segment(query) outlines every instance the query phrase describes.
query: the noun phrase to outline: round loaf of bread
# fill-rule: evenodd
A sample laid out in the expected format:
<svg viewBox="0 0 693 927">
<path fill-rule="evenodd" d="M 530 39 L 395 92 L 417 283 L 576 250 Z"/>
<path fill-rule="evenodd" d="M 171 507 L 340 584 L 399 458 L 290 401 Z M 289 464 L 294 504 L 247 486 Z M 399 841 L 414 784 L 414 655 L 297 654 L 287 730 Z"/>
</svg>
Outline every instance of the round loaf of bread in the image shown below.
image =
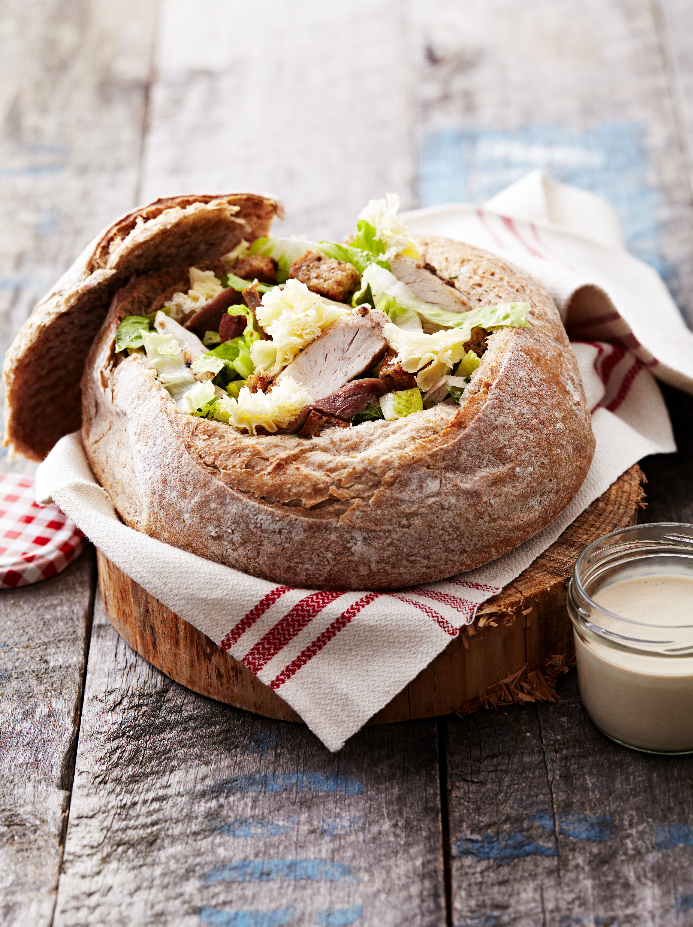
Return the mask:
<svg viewBox="0 0 693 927">
<path fill-rule="evenodd" d="M 124 316 L 144 314 L 162 293 L 181 281 L 184 266 L 220 255 L 218 246 L 206 252 L 199 239 L 192 259 L 182 259 L 182 247 L 170 261 L 169 234 L 185 239 L 181 217 L 149 238 L 150 261 L 125 277 L 116 258 L 112 261 L 120 286 L 107 292 L 108 314 L 93 343 L 82 377 L 82 436 L 91 466 L 126 524 L 174 546 L 276 582 L 307 588 L 390 589 L 437 580 L 480 566 L 511 550 L 547 525 L 575 495 L 587 474 L 595 446 L 578 369 L 554 304 L 542 285 L 495 256 L 460 242 L 436 238 L 415 239 L 424 260 L 451 279 L 469 308 L 513 302 L 529 303 L 528 328 L 500 328 L 488 336 L 487 347 L 459 406 L 441 404 L 394 421 L 376 420 L 345 428 L 334 428 L 308 440 L 283 434 L 248 436 L 221 422 L 181 413 L 143 354 L 114 355 L 115 330 Z M 253 229 L 245 229 L 246 241 L 265 233 L 275 203 Z M 138 228 L 146 233 L 146 217 Z"/>
</svg>

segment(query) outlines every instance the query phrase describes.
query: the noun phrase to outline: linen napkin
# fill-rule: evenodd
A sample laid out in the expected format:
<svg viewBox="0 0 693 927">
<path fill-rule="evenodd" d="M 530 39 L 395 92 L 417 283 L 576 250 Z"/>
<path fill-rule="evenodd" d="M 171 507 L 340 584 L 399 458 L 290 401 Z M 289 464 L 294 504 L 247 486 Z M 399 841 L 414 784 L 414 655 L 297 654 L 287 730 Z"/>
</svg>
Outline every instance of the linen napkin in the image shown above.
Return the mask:
<svg viewBox="0 0 693 927">
<path fill-rule="evenodd" d="M 107 557 L 154 596 L 221 646 L 291 705 L 330 750 L 335 751 L 416 676 L 474 617 L 477 607 L 523 571 L 565 528 L 624 471 L 647 454 L 675 451 L 669 418 L 653 374 L 693 393 L 693 339 L 657 273 L 624 251 L 618 220 L 606 204 L 590 194 L 553 182 L 536 171 L 481 208 L 463 205 L 416 211 L 404 217 L 414 232 L 445 235 L 485 247 L 531 272 L 550 289 L 568 329 L 580 337 L 571 344 L 578 360 L 592 414 L 597 449 L 591 469 L 576 498 L 547 528 L 507 555 L 479 569 L 444 581 L 393 592 L 308 590 L 278 585 L 173 548 L 128 528 L 119 521 L 109 497 L 92 476 L 78 432 L 60 440 L 37 472 L 37 499 L 56 502 Z"/>
</svg>

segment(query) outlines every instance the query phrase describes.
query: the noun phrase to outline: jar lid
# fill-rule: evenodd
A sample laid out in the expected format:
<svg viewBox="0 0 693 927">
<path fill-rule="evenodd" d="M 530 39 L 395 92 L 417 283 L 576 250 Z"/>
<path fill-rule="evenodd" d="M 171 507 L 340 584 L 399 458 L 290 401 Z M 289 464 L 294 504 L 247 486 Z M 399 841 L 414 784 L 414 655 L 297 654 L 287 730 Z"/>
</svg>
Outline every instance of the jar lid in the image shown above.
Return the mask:
<svg viewBox="0 0 693 927">
<path fill-rule="evenodd" d="M 0 474 L 0 588 L 12 588 L 33 583 L 56 575 L 81 554 L 86 545 L 85 537 L 75 524 L 54 505 L 42 506 L 36 503 L 34 481 L 30 477 L 14 474 Z"/>
</svg>

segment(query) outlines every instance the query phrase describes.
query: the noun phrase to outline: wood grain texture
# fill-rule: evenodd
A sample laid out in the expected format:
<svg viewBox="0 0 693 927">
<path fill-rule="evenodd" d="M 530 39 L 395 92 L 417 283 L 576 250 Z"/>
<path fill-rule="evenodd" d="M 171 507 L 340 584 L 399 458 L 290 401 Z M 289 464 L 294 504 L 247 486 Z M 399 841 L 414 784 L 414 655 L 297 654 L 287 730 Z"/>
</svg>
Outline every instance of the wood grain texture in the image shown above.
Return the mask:
<svg viewBox="0 0 693 927">
<path fill-rule="evenodd" d="M 281 0 L 252 4 L 237 0 L 162 0 L 160 37 L 156 57 L 157 82 L 153 86 L 143 174 L 143 198 L 189 192 L 224 192 L 238 189 L 272 193 L 286 204 L 285 232 L 337 239 L 352 231 L 357 213 L 370 198 L 398 191 L 407 207 L 413 205 L 414 134 L 407 89 L 411 74 L 402 5 L 396 0 L 351 0 L 346 5 L 298 0 L 288 9 Z"/>
<path fill-rule="evenodd" d="M 5 1 L 0 11 L 3 28 L 3 46 L 0 109 L 3 131 L 0 146 L 0 198 L 3 204 L 3 221 L 0 227 L 0 345 L 3 352 L 31 309 L 100 229 L 131 207 L 136 196 L 154 26 L 155 0 L 125 0 L 117 5 L 104 0 L 73 4 L 57 0 L 38 0 L 30 5 Z"/>
<path fill-rule="evenodd" d="M 31 4 L 19 4 L 4 0 L 0 5 L 3 55 L 0 64 L 0 200 L 2 207 L 0 226 L 0 358 L 33 308 L 99 230 L 132 206 L 136 196 L 154 27 L 155 0 L 126 0 L 119 4 L 98 0 L 73 5 L 60 0 L 39 0 Z M 36 465 L 18 458 L 8 462 L 5 449 L 0 448 L 0 470 L 33 474 Z"/>
<path fill-rule="evenodd" d="M 55 927 L 131 925 L 345 924 L 358 921 L 359 926 L 440 925 L 445 922 L 442 872 L 436 730 L 433 721 L 371 728 L 356 735 L 338 755 L 330 755 L 306 728 L 258 718 L 190 693 L 147 664 L 118 637 L 97 603 L 65 856 L 55 916 Z"/>
<path fill-rule="evenodd" d="M 621 477 L 572 524 L 515 582 L 482 606 L 474 626 L 467 628 L 411 683 L 374 717 L 371 723 L 385 723 L 474 710 L 487 703 L 552 698 L 556 675 L 565 672 L 572 656 L 572 633 L 565 603 L 566 589 L 575 559 L 584 546 L 609 531 L 635 523 L 642 498 L 641 472 L 636 465 Z M 285 701 L 258 680 L 245 667 L 135 583 L 98 552 L 101 592 L 110 621 L 130 646 L 173 679 L 198 692 L 227 703 L 274 718 L 291 721 L 301 720 Z"/>
<path fill-rule="evenodd" d="M 95 580 L 91 551 L 58 576 L 22 589 L 0 592 L 0 812 L 0 923 L 3 927 L 32 925 L 46 927 L 51 924 L 68 813 L 91 618 L 91 592 Z"/>
<path fill-rule="evenodd" d="M 105 223 L 131 206 L 135 197 L 154 24 L 155 0 L 126 0 L 116 5 L 106 0 L 71 4 L 58 0 L 38 0 L 34 4 L 1 3 L 0 116 L 0 355 L 36 303 Z M 31 587 L 0 593 L 0 924 L 46 927 L 52 920 L 69 805 L 95 578 L 90 553 L 59 576 Z M 1 450 L 0 470 L 33 473 L 35 465 L 19 460 L 9 462 Z"/>
<path fill-rule="evenodd" d="M 689 924 L 693 889 L 693 847 L 692 757 L 665 758 L 642 754 L 614 745 L 591 724 L 580 700 L 575 672 L 559 684 L 559 703 L 479 713 L 465 720 L 448 719 L 448 774 L 455 924 L 521 926 L 529 924 L 578 927 L 607 924 L 623 927 L 660 927 Z"/>
<path fill-rule="evenodd" d="M 659 14 L 658 23 L 663 53 L 667 62 L 669 78 L 669 92 L 673 103 L 677 107 L 680 121 L 680 136 L 686 141 L 689 184 L 693 192 L 693 63 L 691 51 L 693 47 L 693 20 L 689 4 L 684 0 L 657 0 L 655 7 Z"/>
<path fill-rule="evenodd" d="M 543 168 L 555 177 L 604 194 L 620 214 L 631 249 L 663 271 L 689 321 L 693 321 L 693 268 L 688 257 L 693 249 L 693 220 L 683 138 L 659 34 L 655 5 L 646 0 L 562 0 L 558 5 L 550 0 L 535 0 L 530 10 L 520 10 L 512 0 L 469 0 L 462 11 L 456 0 L 410 0 L 412 43 L 417 67 L 416 93 L 423 146 L 419 189 L 444 198 L 455 180 L 459 197 L 473 202 L 485 199 L 532 168 Z M 426 171 L 433 156 L 439 173 L 429 186 Z"/>
</svg>

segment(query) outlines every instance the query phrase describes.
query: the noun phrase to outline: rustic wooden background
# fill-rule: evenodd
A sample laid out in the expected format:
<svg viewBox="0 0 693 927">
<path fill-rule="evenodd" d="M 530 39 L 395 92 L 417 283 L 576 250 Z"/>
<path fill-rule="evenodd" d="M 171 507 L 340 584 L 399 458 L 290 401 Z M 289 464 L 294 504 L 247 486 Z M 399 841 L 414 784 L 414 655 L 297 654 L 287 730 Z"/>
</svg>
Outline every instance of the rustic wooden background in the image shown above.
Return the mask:
<svg viewBox="0 0 693 927">
<path fill-rule="evenodd" d="M 558 703 L 365 729 L 334 757 L 302 726 L 264 720 L 193 695 L 150 667 L 117 638 L 95 596 L 93 560 L 88 554 L 59 577 L 27 589 L 0 593 L 0 925 L 131 925 L 435 927 L 693 925 L 693 757 L 657 758 L 614 746 L 591 725 L 580 703 L 574 672 L 564 679 Z M 286 232 L 341 236 L 367 199 L 397 189 L 407 207 L 461 199 L 483 200 L 534 166 L 605 196 L 622 216 L 629 248 L 660 269 L 688 320 L 693 323 L 693 14 L 686 0 L 347 0 L 338 3 L 303 0 L 0 0 L 0 347 L 4 350 L 36 301 L 96 233 L 119 213 L 161 194 L 250 190 L 278 194 L 287 206 Z M 646 520 L 692 521 L 693 398 L 665 389 L 681 452 L 642 462 L 649 480 Z"/>
</svg>

